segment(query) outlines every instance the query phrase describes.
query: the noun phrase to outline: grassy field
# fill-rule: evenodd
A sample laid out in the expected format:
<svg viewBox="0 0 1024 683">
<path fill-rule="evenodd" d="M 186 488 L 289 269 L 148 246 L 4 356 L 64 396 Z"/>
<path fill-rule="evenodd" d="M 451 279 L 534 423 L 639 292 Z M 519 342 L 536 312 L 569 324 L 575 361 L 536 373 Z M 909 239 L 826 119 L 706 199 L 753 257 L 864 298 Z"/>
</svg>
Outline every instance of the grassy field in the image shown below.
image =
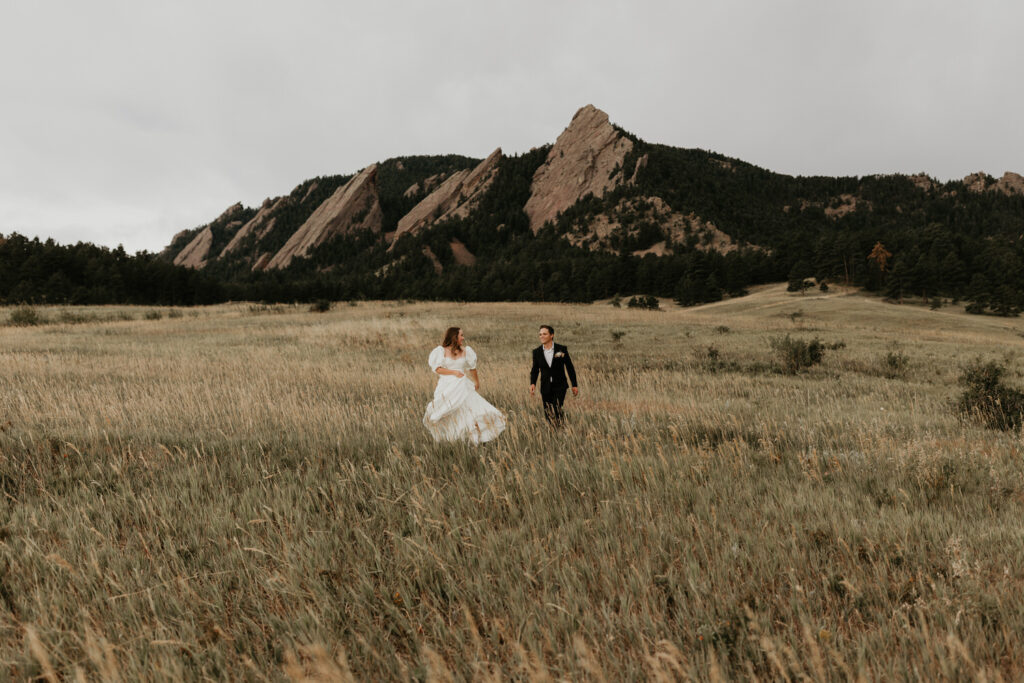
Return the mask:
<svg viewBox="0 0 1024 683">
<path fill-rule="evenodd" d="M 0 328 L 0 678 L 103 679 L 509 679 L 1016 680 L 1024 675 L 1024 471 L 1020 433 L 986 430 L 955 415 L 960 369 L 977 357 L 1007 365 L 1009 383 L 1020 386 L 1024 321 L 887 304 L 852 292 L 796 295 L 769 286 L 743 298 L 687 310 L 639 311 L 607 305 L 360 303 L 318 314 L 301 307 L 233 305 L 175 312 L 125 308 L 37 309 L 51 324 Z M 506 434 L 484 447 L 433 444 L 420 421 L 434 384 L 425 359 L 448 325 L 461 325 L 480 358 L 481 393 L 510 417 Z M 552 433 L 527 391 L 530 352 L 540 323 L 554 324 L 557 340 L 570 346 L 580 377 L 581 397 L 567 399 L 568 427 Z M 827 344 L 822 363 L 795 375 L 780 372 L 771 340 L 786 336 Z"/>
</svg>

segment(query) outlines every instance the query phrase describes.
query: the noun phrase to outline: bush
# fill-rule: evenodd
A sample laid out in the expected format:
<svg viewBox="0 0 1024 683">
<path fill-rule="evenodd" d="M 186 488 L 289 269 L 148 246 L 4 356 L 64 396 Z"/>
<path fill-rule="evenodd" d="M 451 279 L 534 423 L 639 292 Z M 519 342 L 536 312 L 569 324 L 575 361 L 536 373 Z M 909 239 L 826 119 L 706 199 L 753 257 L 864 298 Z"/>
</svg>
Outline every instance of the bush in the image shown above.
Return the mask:
<svg viewBox="0 0 1024 683">
<path fill-rule="evenodd" d="M 824 344 L 817 338 L 810 341 L 795 339 L 788 334 L 783 338 L 771 339 L 770 346 L 776 353 L 780 371 L 789 374 L 795 374 L 803 369 L 808 368 L 821 362 L 825 348 Z"/>
<path fill-rule="evenodd" d="M 181 310 L 177 309 L 170 309 L 167 314 L 167 318 L 173 319 L 182 318 L 184 314 Z"/>
<path fill-rule="evenodd" d="M 710 344 L 705 350 L 700 360 L 700 364 L 703 369 L 709 372 L 716 372 L 724 367 L 720 351 L 714 346 Z"/>
<path fill-rule="evenodd" d="M 788 282 L 787 292 L 798 292 L 802 294 L 814 286 L 813 280 L 796 278 L 798 279 L 793 279 Z"/>
<path fill-rule="evenodd" d="M 621 307 L 621 297 L 618 293 L 612 299 L 610 303 L 612 306 L 617 308 Z"/>
<path fill-rule="evenodd" d="M 150 310 L 145 313 L 144 318 L 147 320 L 158 320 L 162 319 L 163 315 L 160 311 L 156 310 Z"/>
<path fill-rule="evenodd" d="M 902 378 L 906 373 L 909 362 L 907 357 L 899 348 L 893 348 L 882 358 L 882 374 L 887 378 L 891 379 Z"/>
<path fill-rule="evenodd" d="M 310 312 L 315 312 L 322 313 L 327 312 L 332 308 L 332 304 L 329 300 L 323 299 L 316 299 L 310 307 Z"/>
<path fill-rule="evenodd" d="M 965 367 L 960 375 L 959 382 L 964 389 L 955 407 L 962 416 L 976 420 L 988 428 L 1007 431 L 1020 429 L 1024 412 L 1024 392 L 1004 385 L 1002 379 L 1006 372 L 1006 367 L 994 361 L 984 363 L 979 359 Z"/>
<path fill-rule="evenodd" d="M 96 321 L 99 319 L 97 315 L 93 313 L 79 313 L 73 310 L 69 310 L 65 309 L 60 311 L 57 319 L 60 323 L 71 324 L 79 324 Z"/>
<path fill-rule="evenodd" d="M 821 281 L 819 285 L 819 291 L 823 293 L 827 293 L 829 291 L 829 287 L 827 283 L 825 281 Z"/>
<path fill-rule="evenodd" d="M 630 308 L 641 308 L 649 310 L 660 310 L 660 304 L 658 298 L 647 294 L 647 296 L 635 296 L 630 299 L 627 305 Z"/>
<path fill-rule="evenodd" d="M 36 309 L 30 306 L 20 306 L 11 312 L 8 319 L 9 324 L 15 326 L 33 326 L 42 324 L 45 322 L 44 318 L 40 315 Z"/>
<path fill-rule="evenodd" d="M 612 339 L 613 343 L 619 344 L 622 338 L 626 335 L 626 331 L 615 330 L 610 332 Z"/>
</svg>

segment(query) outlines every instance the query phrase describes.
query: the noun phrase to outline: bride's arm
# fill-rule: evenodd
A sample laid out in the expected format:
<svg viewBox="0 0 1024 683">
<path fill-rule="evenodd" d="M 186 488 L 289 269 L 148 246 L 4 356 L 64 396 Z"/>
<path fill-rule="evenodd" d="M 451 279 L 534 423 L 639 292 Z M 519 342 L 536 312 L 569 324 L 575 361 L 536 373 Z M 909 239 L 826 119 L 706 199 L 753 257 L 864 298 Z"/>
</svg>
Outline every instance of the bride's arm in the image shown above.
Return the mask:
<svg viewBox="0 0 1024 683">
<path fill-rule="evenodd" d="M 474 369 L 469 369 L 468 372 L 475 385 L 475 389 L 479 390 L 479 380 L 477 371 L 474 367 Z"/>
<path fill-rule="evenodd" d="M 443 347 L 439 346 L 434 348 L 428 357 L 428 363 L 432 371 L 440 375 L 453 375 L 457 377 L 463 377 L 463 372 L 448 369 L 443 367 L 444 353 Z"/>
</svg>

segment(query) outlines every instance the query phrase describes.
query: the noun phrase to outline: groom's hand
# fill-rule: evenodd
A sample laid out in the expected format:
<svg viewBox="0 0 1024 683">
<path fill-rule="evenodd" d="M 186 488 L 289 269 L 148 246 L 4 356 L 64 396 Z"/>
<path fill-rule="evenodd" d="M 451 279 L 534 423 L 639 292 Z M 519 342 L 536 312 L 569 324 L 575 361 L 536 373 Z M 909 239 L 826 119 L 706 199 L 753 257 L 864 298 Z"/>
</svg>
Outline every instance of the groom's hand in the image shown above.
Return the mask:
<svg viewBox="0 0 1024 683">
<path fill-rule="evenodd" d="M 535 384 L 531 384 L 529 389 L 531 398 L 533 395 L 534 397 L 535 389 Z"/>
<path fill-rule="evenodd" d="M 574 397 L 578 396 L 579 392 L 579 391 L 578 387 L 574 386 L 572 388 L 572 393 Z"/>
</svg>

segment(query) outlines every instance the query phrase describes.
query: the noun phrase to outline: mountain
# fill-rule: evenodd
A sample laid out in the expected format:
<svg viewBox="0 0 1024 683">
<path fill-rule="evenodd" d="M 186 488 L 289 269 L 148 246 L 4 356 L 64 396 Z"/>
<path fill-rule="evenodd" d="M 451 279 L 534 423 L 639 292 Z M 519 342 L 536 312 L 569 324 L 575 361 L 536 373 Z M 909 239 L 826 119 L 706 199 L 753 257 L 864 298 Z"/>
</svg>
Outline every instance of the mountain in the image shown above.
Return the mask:
<svg viewBox="0 0 1024 683">
<path fill-rule="evenodd" d="M 276 301 L 373 298 L 588 301 L 620 293 L 671 296 L 686 305 L 742 294 L 749 285 L 788 280 L 797 292 L 810 280 L 856 285 L 893 299 L 967 300 L 972 311 L 1012 315 L 1024 309 L 1024 178 L 1010 171 L 997 178 L 980 172 L 946 184 L 924 174 L 851 177 L 792 177 L 711 151 L 652 144 L 614 124 L 604 112 L 590 105 L 581 108 L 554 142 L 514 156 L 497 149 L 484 159 L 454 155 L 397 157 L 376 163 L 353 174 L 312 178 L 254 208 L 234 204 L 209 223 L 177 234 L 160 254 L 137 257 L 0 236 L 0 301 L 142 301 L 205 302 L 228 299 Z"/>
<path fill-rule="evenodd" d="M 852 177 L 792 177 L 713 152 L 651 144 L 613 124 L 605 113 L 589 104 L 578 111 L 555 142 L 512 157 L 497 149 L 484 160 L 453 156 L 395 158 L 375 164 L 354 175 L 307 180 L 287 196 L 266 200 L 258 211 L 235 204 L 208 225 L 176 235 L 161 257 L 211 274 L 238 298 L 387 297 L 482 299 L 590 300 L 623 291 L 674 296 L 682 303 L 696 303 L 743 292 L 751 284 L 785 279 L 798 284 L 809 278 L 858 285 L 899 300 L 906 296 L 960 298 L 977 302 L 977 309 L 1006 313 L 1024 308 L 1024 177 L 1007 171 L 999 180 L 981 172 L 944 184 L 925 174 Z M 870 254 L 889 254 L 880 261 Z"/>
</svg>

